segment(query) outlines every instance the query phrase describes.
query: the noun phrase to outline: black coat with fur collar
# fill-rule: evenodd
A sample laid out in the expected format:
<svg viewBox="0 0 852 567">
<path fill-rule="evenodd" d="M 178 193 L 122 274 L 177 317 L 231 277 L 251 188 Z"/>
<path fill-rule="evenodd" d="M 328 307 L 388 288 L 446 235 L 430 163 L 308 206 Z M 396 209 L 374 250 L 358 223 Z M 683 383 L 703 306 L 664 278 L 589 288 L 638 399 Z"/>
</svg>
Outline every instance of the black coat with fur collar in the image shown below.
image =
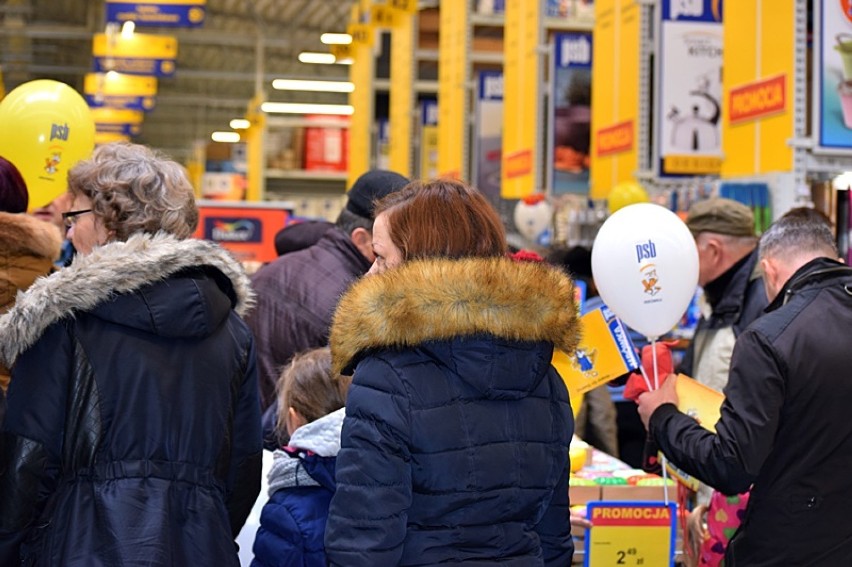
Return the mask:
<svg viewBox="0 0 852 567">
<path fill-rule="evenodd" d="M 571 353 L 579 340 L 572 281 L 556 270 L 540 264 L 518 263 L 503 258 L 413 261 L 393 270 L 360 280 L 340 301 L 331 331 L 331 350 L 336 368 L 355 367 L 354 380 L 349 392 L 337 468 L 338 489 L 332 501 L 326 533 L 326 551 L 330 564 L 348 566 L 466 564 L 525 567 L 570 565 L 573 552 L 568 511 L 568 449 L 573 429 L 573 418 L 565 385 L 550 363 L 555 345 Z"/>
<path fill-rule="evenodd" d="M 234 540 L 259 490 L 261 440 L 257 379 L 252 335 L 239 316 L 253 303 L 247 277 L 229 255 L 213 243 L 139 234 L 124 242 L 110 243 L 74 260 L 73 265 L 35 283 L 0 320 L 0 358 L 13 367 L 0 454 L 0 564 L 68 565 L 238 565 Z"/>
</svg>

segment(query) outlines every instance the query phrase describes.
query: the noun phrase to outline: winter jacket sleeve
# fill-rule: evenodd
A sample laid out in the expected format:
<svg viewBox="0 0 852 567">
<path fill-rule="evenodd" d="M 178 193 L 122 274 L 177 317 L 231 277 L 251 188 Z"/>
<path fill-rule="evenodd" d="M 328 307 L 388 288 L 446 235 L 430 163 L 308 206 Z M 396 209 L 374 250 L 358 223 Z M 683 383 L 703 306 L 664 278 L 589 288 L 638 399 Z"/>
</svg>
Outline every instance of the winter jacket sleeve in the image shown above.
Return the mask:
<svg viewBox="0 0 852 567">
<path fill-rule="evenodd" d="M 264 506 L 261 515 L 260 526 L 257 533 L 253 547 L 254 559 L 251 567 L 296 566 L 306 565 L 303 535 L 299 526 L 284 499 L 283 490 L 274 494 Z"/>
<path fill-rule="evenodd" d="M 349 391 L 336 472 L 337 490 L 331 502 L 325 540 L 328 564 L 349 567 L 388 565 L 397 565 L 402 555 L 407 528 L 407 513 L 412 501 L 412 486 L 410 444 L 410 406 L 403 381 L 393 368 L 379 358 L 366 358 L 357 368 Z"/>
<path fill-rule="evenodd" d="M 661 405 L 651 417 L 649 428 L 663 452 L 675 465 L 721 492 L 731 495 L 745 492 L 753 482 L 771 450 L 779 424 L 785 389 L 782 369 L 785 365 L 776 351 L 757 331 L 749 329 L 740 336 L 735 346 L 730 375 L 715 435 L 670 404 Z"/>
<path fill-rule="evenodd" d="M 542 519 L 536 527 L 541 543 L 545 566 L 563 566 L 571 564 L 574 551 L 574 545 L 570 525 L 569 482 L 569 465 L 567 460 L 551 500 Z"/>
<path fill-rule="evenodd" d="M 233 440 L 227 486 L 227 506 L 233 537 L 237 537 L 249 514 L 260 491 L 262 460 L 262 442 L 257 368 L 255 358 L 254 342 L 250 339 L 246 352 L 246 356 L 243 379 L 238 392 L 232 430 Z"/>
<path fill-rule="evenodd" d="M 0 565 L 16 565 L 20 560 L 20 548 L 22 543 L 36 526 L 40 516 L 56 487 L 60 472 L 69 379 L 72 373 L 73 355 L 73 343 L 64 324 L 58 323 L 49 327 L 38 341 L 18 358 L 12 372 L 12 380 L 8 394 L 8 405 L 0 439 L 0 553 Z"/>
</svg>

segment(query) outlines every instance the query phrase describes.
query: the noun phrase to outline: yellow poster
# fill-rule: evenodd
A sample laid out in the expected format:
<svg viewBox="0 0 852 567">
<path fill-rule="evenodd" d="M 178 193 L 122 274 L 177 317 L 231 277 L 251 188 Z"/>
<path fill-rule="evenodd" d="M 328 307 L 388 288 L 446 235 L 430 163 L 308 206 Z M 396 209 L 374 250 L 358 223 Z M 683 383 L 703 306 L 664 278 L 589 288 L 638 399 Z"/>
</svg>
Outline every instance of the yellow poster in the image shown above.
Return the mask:
<svg viewBox="0 0 852 567">
<path fill-rule="evenodd" d="M 441 3 L 440 16 L 438 90 L 438 176 L 461 179 L 467 177 L 468 173 L 465 169 L 468 134 L 467 116 L 468 112 L 468 87 L 466 83 L 469 52 L 467 23 L 468 9 L 464 1 L 455 1 Z"/>
<path fill-rule="evenodd" d="M 723 54 L 723 125 L 722 138 L 724 158 L 721 169 L 722 177 L 731 178 L 793 170 L 793 152 L 786 142 L 794 136 L 793 87 L 795 62 L 794 31 L 796 9 L 794 0 L 743 0 L 725 3 L 724 32 L 726 50 Z"/>
<path fill-rule="evenodd" d="M 595 0 L 595 24 L 593 36 L 592 105 L 592 142 L 590 184 L 590 196 L 595 199 L 606 198 L 610 191 L 617 183 L 633 179 L 634 173 L 638 167 L 637 140 L 639 94 L 640 21 L 641 15 L 640 2 L 633 0 Z"/>
<path fill-rule="evenodd" d="M 581 317 L 582 341 L 572 357 L 561 351 L 555 351 L 552 363 L 562 377 L 571 395 L 583 394 L 639 367 L 639 360 L 626 329 L 619 319 L 606 307 L 590 311 Z"/>
<path fill-rule="evenodd" d="M 541 42 L 541 2 L 531 1 L 527 2 L 507 2 L 504 31 L 504 75 L 501 192 L 502 197 L 508 199 L 519 199 L 537 192 L 536 181 L 539 176 L 538 141 L 538 127 L 541 118 L 539 89 L 533 87 L 540 84 L 539 46 Z"/>
</svg>

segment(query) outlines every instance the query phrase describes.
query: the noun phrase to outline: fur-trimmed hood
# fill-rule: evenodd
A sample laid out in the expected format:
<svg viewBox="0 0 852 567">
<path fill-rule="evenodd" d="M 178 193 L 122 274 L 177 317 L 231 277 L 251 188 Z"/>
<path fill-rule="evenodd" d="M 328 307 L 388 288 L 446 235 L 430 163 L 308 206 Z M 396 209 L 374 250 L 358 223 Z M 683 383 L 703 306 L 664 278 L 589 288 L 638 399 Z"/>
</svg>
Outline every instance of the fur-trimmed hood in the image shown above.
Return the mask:
<svg viewBox="0 0 852 567">
<path fill-rule="evenodd" d="M 30 256 L 48 259 L 52 262 L 59 257 L 62 243 L 62 237 L 57 227 L 52 224 L 26 214 L 15 214 L 0 212 L 0 254 L 8 256 Z"/>
<path fill-rule="evenodd" d="M 569 353 L 577 347 L 580 332 L 572 280 L 557 269 L 542 263 L 517 262 L 507 258 L 455 260 L 438 259 L 411 261 L 387 272 L 362 278 L 342 297 L 335 314 L 330 335 L 334 372 L 353 367 L 361 353 L 370 349 L 414 346 L 425 342 L 477 335 L 488 335 L 516 341 L 545 341 Z"/>
<path fill-rule="evenodd" d="M 230 283 L 234 296 L 230 301 L 237 313 L 243 315 L 253 306 L 254 299 L 249 280 L 239 263 L 226 251 L 212 242 L 194 239 L 180 240 L 171 235 L 161 233 L 156 235 L 138 234 L 123 242 L 114 242 L 94 249 L 90 254 L 77 256 L 72 265 L 34 283 L 26 293 L 19 294 L 15 306 L 0 318 L 0 360 L 11 366 L 19 354 L 34 344 L 48 326 L 65 317 L 99 308 L 109 310 L 109 302 L 167 278 L 179 272 L 195 268 L 210 267 L 222 274 Z M 113 315 L 120 318 L 123 313 L 113 311 Z M 154 320 L 149 323 L 157 326 L 162 322 Z"/>
</svg>

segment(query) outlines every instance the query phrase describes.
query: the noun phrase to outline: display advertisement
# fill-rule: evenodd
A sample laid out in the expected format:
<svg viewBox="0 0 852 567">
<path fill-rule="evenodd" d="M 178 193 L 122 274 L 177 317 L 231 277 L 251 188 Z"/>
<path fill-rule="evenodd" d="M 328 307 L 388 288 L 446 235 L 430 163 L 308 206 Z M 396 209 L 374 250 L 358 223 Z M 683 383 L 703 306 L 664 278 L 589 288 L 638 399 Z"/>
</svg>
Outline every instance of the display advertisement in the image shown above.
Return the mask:
<svg viewBox="0 0 852 567">
<path fill-rule="evenodd" d="M 551 76 L 552 93 L 550 99 L 552 142 L 552 157 L 550 161 L 549 184 L 554 195 L 570 193 L 586 195 L 589 191 L 590 146 L 591 140 L 591 117 L 592 35 L 588 33 L 562 33 L 554 36 Z"/>
<path fill-rule="evenodd" d="M 274 243 L 275 234 L 286 225 L 292 211 L 273 204 L 239 203 L 218 203 L 211 201 L 198 201 L 199 219 L 198 226 L 193 236 L 202 239 L 210 240 L 219 244 L 230 251 L 241 261 L 270 262 L 278 257 Z"/>
<path fill-rule="evenodd" d="M 723 37 L 722 14 L 722 0 L 695 0 L 689 3 L 678 0 L 664 0 L 662 4 L 660 30 L 661 44 L 659 62 L 659 99 L 658 116 L 659 170 L 661 175 L 717 175 L 721 167 L 721 128 Z"/>
<path fill-rule="evenodd" d="M 479 74 L 478 87 L 475 111 L 474 134 L 474 177 L 476 187 L 489 198 L 492 202 L 496 202 L 500 196 L 502 139 L 503 87 L 503 73 L 496 71 L 484 71 Z"/>
<path fill-rule="evenodd" d="M 814 102 L 814 121 L 819 149 L 832 153 L 852 153 L 852 8 L 849 1 L 835 0 L 827 0 L 823 2 L 816 2 L 819 33 L 815 48 L 814 79 L 815 83 Z"/>
</svg>

